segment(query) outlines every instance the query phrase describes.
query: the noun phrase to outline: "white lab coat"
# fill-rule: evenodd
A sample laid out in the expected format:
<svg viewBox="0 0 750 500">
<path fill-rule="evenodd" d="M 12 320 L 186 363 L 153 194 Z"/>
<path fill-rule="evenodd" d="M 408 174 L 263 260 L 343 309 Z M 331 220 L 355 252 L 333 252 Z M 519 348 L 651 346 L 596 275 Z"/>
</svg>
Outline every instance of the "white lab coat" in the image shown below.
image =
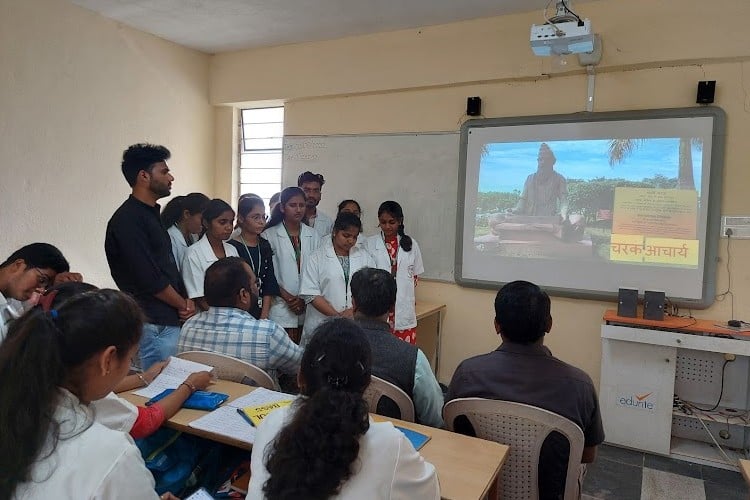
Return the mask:
<svg viewBox="0 0 750 500">
<path fill-rule="evenodd" d="M 403 330 L 417 326 L 415 307 L 415 294 L 414 277 L 424 273 L 424 268 L 418 242 L 412 237 L 412 249 L 408 252 L 399 247 L 397 258 L 397 271 L 396 275 L 397 295 L 395 310 L 395 330 Z M 391 272 L 390 258 L 381 232 L 366 239 L 365 247 L 374 259 L 376 267 Z M 400 245 L 400 236 L 398 240 Z"/>
<path fill-rule="evenodd" d="M 359 452 L 353 467 L 353 473 L 349 479 L 341 485 L 341 490 L 330 498 L 338 500 L 383 499 L 398 500 L 436 500 L 440 498 L 440 492 L 437 474 L 434 466 L 422 457 L 400 430 L 396 429 L 391 422 L 371 422 L 369 428 L 359 439 Z M 269 477 L 264 458 L 275 438 L 288 420 L 292 418 L 296 407 L 292 405 L 273 411 L 263 420 L 256 433 L 251 460 L 251 477 L 246 500 L 261 500 L 266 498 L 262 491 L 262 487 Z"/>
<path fill-rule="evenodd" d="M 314 220 L 314 226 L 308 226 L 313 228 L 320 236 L 324 236 L 332 233 L 333 226 L 334 222 L 332 218 L 323 212 L 318 209 L 316 211 L 316 216 Z"/>
<path fill-rule="evenodd" d="M 292 295 L 299 295 L 301 274 L 297 269 L 296 256 L 290 239 L 283 224 L 279 224 L 265 230 L 262 234 L 268 241 L 273 251 L 273 262 L 277 283 Z M 269 319 L 275 322 L 283 328 L 298 328 L 304 320 L 304 315 L 296 316 L 288 307 L 282 297 L 274 297 L 269 313 Z M 301 257 L 300 268 L 304 269 L 306 259 L 320 246 L 320 237 L 315 230 L 304 224 L 300 224 Z"/>
<path fill-rule="evenodd" d="M 188 247 L 185 254 L 181 271 L 187 294 L 189 298 L 204 297 L 204 283 L 205 273 L 208 268 L 212 264 L 218 260 L 205 234 L 198 242 Z M 235 247 L 223 241 L 224 252 L 227 257 L 233 256 L 238 257 L 238 253 Z"/>
<path fill-rule="evenodd" d="M 352 307 L 351 280 L 354 273 L 364 267 L 371 267 L 375 265 L 373 258 L 367 251 L 353 247 L 350 251 L 349 259 L 350 271 L 347 281 L 344 281 L 343 269 L 339 260 L 335 253 L 330 237 L 306 260 L 303 270 L 300 291 L 300 295 L 311 301 L 315 296 L 323 296 L 335 310 L 340 311 Z M 312 304 L 308 303 L 300 345 L 304 347 L 310 339 L 315 328 L 327 318 L 324 314 L 317 310 Z"/>
<path fill-rule="evenodd" d="M 176 225 L 172 225 L 167 231 L 170 236 L 172 251 L 178 269 L 181 273 L 184 256 L 189 246 L 186 242 L 184 237 L 180 230 Z M 198 241 L 198 235 L 191 234 L 192 244 Z"/>
<path fill-rule="evenodd" d="M 138 411 L 137 407 L 125 399 L 120 397 L 113 392 L 111 392 L 100 400 L 94 401 L 89 405 L 93 411 L 94 419 L 99 423 L 113 430 L 129 433 L 132 429 L 138 417 Z"/>
<path fill-rule="evenodd" d="M 110 429 L 97 422 L 92 422 L 91 410 L 67 390 L 60 389 L 61 399 L 55 411 L 54 420 L 60 424 L 60 437 L 52 454 L 35 462 L 31 470 L 31 481 L 20 484 L 13 496 L 14 500 L 50 499 L 63 500 L 79 500 L 88 499 L 105 500 L 158 499 L 152 474 L 147 469 L 139 451 L 128 434 Z M 49 440 L 39 456 L 44 457 L 49 453 Z"/>
</svg>

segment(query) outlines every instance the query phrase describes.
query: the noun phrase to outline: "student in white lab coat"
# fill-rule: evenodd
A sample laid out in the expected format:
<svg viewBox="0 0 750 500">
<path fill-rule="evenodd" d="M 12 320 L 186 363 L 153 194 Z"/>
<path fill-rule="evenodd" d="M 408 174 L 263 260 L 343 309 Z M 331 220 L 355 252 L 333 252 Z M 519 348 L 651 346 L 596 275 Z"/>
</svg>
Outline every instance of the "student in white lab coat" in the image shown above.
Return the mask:
<svg viewBox="0 0 750 500">
<path fill-rule="evenodd" d="M 374 261 L 368 252 L 355 246 L 362 225 L 358 216 L 348 212 L 340 212 L 335 220 L 332 234 L 324 238 L 320 247 L 305 261 L 300 290 L 300 294 L 308 304 L 300 345 L 305 347 L 316 327 L 328 317 L 342 316 L 353 318 L 351 286 L 351 276 L 360 269 L 374 266 Z"/>
<path fill-rule="evenodd" d="M 286 330 L 292 340 L 299 345 L 306 304 L 299 294 L 302 269 L 306 260 L 320 245 L 320 236 L 310 227 L 302 223 L 306 207 L 305 194 L 299 187 L 288 187 L 281 192 L 279 205 L 275 206 L 263 234 L 273 250 L 273 265 L 279 287 L 280 297 L 274 297 L 269 313 L 269 318 Z"/>
<path fill-rule="evenodd" d="M 404 217 L 402 207 L 396 201 L 385 201 L 379 206 L 378 215 L 380 233 L 366 239 L 365 246 L 375 260 L 376 267 L 389 271 L 395 276 L 397 285 L 397 295 L 395 311 L 389 319 L 396 336 L 412 344 L 416 344 L 416 328 L 417 324 L 415 308 L 415 288 L 419 276 L 424 270 L 420 249 L 416 241 L 404 233 Z"/>
<path fill-rule="evenodd" d="M 423 459 L 404 435 L 389 422 L 370 421 L 367 404 L 362 396 L 371 379 L 371 350 L 364 333 L 353 321 L 343 318 L 335 318 L 324 323 L 316 330 L 303 355 L 298 378 L 300 393 L 304 396 L 291 405 L 270 413 L 257 429 L 251 460 L 251 475 L 247 500 L 289 498 L 313 500 L 334 499 L 342 500 L 393 499 L 436 500 L 440 498 L 438 479 L 434 466 Z"/>
<path fill-rule="evenodd" d="M 128 372 L 131 358 L 136 354 L 143 324 L 143 315 L 135 301 L 124 293 L 113 290 L 100 290 L 82 294 L 69 300 L 59 308 L 46 313 L 38 306 L 11 325 L 8 337 L 0 346 L 0 490 L 3 498 L 24 499 L 49 498 L 74 500 L 99 498 L 116 499 L 157 499 L 152 475 L 146 468 L 139 451 L 128 434 L 107 428 L 94 420 L 90 403 L 107 395 Z M 175 498 L 170 494 L 161 498 Z"/>
<path fill-rule="evenodd" d="M 154 433 L 169 419 L 179 411 L 185 401 L 192 394 L 191 387 L 204 391 L 211 382 L 211 373 L 204 371 L 196 372 L 185 378 L 187 383 L 159 401 L 149 406 L 136 406 L 115 394 L 147 386 L 159 375 L 169 360 L 155 363 L 145 372 L 125 376 L 110 393 L 103 398 L 91 402 L 90 406 L 93 410 L 95 420 L 111 429 L 128 433 L 135 439 L 144 438 Z M 65 302 L 84 293 L 99 290 L 96 286 L 83 282 L 66 282 L 49 288 L 41 295 L 38 304 L 44 312 L 60 309 Z"/>
<path fill-rule="evenodd" d="M 173 255 L 179 272 L 182 268 L 182 262 L 187 248 L 197 241 L 202 231 L 202 214 L 210 200 L 207 196 L 201 193 L 191 193 L 184 196 L 177 196 L 168 202 L 162 210 L 160 217 L 163 225 L 170 237 Z"/>
<path fill-rule="evenodd" d="M 218 198 L 210 201 L 203 213 L 202 222 L 205 234 L 197 243 L 188 248 L 183 260 L 182 275 L 189 299 L 194 299 L 200 310 L 206 311 L 208 307 L 203 297 L 203 291 L 205 272 L 211 264 L 221 258 L 231 256 L 238 257 L 238 252 L 233 246 L 226 242 L 230 237 L 232 232 L 235 213 L 229 204 Z"/>
</svg>

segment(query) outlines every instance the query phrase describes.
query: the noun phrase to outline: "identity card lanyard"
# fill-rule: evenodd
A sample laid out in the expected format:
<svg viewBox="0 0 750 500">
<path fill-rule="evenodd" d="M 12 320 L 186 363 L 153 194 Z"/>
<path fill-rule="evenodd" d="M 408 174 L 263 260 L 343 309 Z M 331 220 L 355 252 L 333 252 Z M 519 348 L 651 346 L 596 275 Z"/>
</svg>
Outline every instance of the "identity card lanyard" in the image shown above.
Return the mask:
<svg viewBox="0 0 750 500">
<path fill-rule="evenodd" d="M 295 254 L 296 261 L 298 270 L 298 275 L 301 270 L 300 268 L 301 262 L 301 230 L 298 238 L 299 242 L 297 245 L 289 232 L 284 222 L 282 223 L 293 247 Z"/>
<path fill-rule="evenodd" d="M 260 248 L 260 240 L 257 247 L 259 255 L 259 259 L 257 267 L 250 251 L 243 237 L 240 233 L 240 239 L 243 245 L 250 260 L 250 264 L 253 271 L 256 277 L 257 284 L 259 289 L 262 287 L 262 279 L 259 272 L 261 263 Z M 262 298 L 259 294 L 258 300 L 259 306 L 262 306 Z"/>
<path fill-rule="evenodd" d="M 391 274 L 395 277 L 397 270 L 397 258 L 399 249 L 398 240 L 398 235 L 395 242 L 397 242 L 395 255 L 393 257 L 388 250 L 387 243 L 383 232 L 381 230 L 381 235 L 383 239 L 385 249 L 389 257 L 391 266 Z"/>
</svg>

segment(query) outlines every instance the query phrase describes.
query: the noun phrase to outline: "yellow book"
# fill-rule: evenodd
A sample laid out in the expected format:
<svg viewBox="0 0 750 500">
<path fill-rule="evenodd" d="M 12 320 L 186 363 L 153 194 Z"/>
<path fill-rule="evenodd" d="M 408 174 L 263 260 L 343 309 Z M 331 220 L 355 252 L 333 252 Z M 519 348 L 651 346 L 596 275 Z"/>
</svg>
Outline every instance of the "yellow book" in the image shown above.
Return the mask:
<svg viewBox="0 0 750 500">
<path fill-rule="evenodd" d="M 245 407 L 240 410 L 239 411 L 245 419 L 249 421 L 252 425 L 257 427 L 265 417 L 273 411 L 282 408 L 291 404 L 293 400 L 283 400 L 265 404 Z"/>
</svg>

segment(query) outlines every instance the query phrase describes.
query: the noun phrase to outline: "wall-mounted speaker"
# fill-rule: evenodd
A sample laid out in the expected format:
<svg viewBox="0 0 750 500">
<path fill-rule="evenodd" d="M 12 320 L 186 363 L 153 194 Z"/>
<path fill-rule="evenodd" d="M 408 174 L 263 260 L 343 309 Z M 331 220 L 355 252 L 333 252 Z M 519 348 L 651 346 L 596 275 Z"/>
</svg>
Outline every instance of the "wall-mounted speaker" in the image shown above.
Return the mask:
<svg viewBox="0 0 750 500">
<path fill-rule="evenodd" d="M 624 288 L 620 288 L 618 294 L 618 302 L 617 315 L 621 317 L 630 317 L 635 318 L 637 315 L 638 291 L 637 289 Z"/>
<path fill-rule="evenodd" d="M 714 102 L 715 89 L 716 85 L 716 81 L 700 81 L 698 82 L 696 103 L 701 104 L 709 104 Z"/>
<path fill-rule="evenodd" d="M 655 291 L 647 291 L 644 292 L 644 301 L 643 318 L 645 319 L 657 321 L 663 321 L 664 317 L 665 292 Z"/>
<path fill-rule="evenodd" d="M 467 97 L 467 103 L 466 114 L 469 116 L 481 116 L 481 102 L 482 102 L 480 97 Z"/>
</svg>

